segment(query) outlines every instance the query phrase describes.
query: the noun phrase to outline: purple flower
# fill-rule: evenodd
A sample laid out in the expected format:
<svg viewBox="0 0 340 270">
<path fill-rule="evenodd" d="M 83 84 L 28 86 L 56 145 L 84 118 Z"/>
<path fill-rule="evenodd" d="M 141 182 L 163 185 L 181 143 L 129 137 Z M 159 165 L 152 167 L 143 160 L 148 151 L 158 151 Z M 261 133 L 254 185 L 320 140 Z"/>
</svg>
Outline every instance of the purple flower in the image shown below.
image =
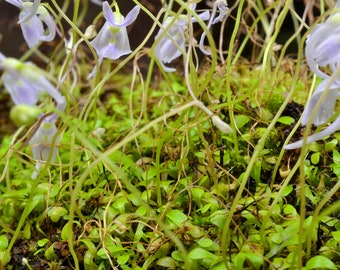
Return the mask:
<svg viewBox="0 0 340 270">
<path fill-rule="evenodd" d="M 163 23 L 161 28 L 155 38 L 156 44 L 154 50 L 155 55 L 165 72 L 173 72 L 177 70 L 174 68 L 170 68 L 165 65 L 171 62 L 178 57 L 184 53 L 185 49 L 185 44 L 186 40 L 185 36 L 185 32 L 187 29 L 188 17 L 185 15 L 179 15 L 176 19 L 172 16 L 167 17 Z M 209 11 L 202 13 L 198 15 L 201 20 L 207 20 L 209 17 Z M 191 18 L 193 22 L 196 22 L 195 18 Z M 191 8 L 194 9 L 195 5 Z"/>
<path fill-rule="evenodd" d="M 18 23 L 20 24 L 24 37 L 27 43 L 30 48 L 36 45 L 41 41 L 51 41 L 55 38 L 56 32 L 56 27 L 55 22 L 47 10 L 44 6 L 40 5 L 40 0 L 34 0 L 34 3 L 30 2 L 18 0 L 5 0 L 9 3 L 18 7 L 21 11 L 19 15 L 19 19 Z M 44 24 L 46 25 L 48 34 L 45 33 Z"/>
<path fill-rule="evenodd" d="M 99 58 L 98 61 L 99 66 L 104 58 L 117 59 L 124 55 L 131 53 L 131 51 L 128 37 L 126 27 L 135 21 L 138 15 L 140 10 L 139 6 L 134 7 L 125 17 L 121 15 L 119 11 L 113 12 L 108 2 L 103 2 L 103 11 L 106 21 L 102 28 L 94 40 L 89 43 L 93 46 L 97 53 Z M 88 77 L 89 78 L 93 77 L 96 73 L 96 66 Z"/>
</svg>

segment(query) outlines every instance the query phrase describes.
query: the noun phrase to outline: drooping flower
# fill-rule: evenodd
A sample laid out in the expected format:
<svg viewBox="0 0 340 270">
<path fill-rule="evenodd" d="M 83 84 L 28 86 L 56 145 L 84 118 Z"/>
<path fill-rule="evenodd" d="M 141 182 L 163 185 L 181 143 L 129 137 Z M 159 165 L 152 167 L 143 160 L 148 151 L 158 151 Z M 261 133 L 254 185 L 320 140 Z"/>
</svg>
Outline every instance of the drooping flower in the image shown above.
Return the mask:
<svg viewBox="0 0 340 270">
<path fill-rule="evenodd" d="M 126 27 L 135 21 L 138 15 L 140 10 L 140 6 L 136 6 L 124 17 L 118 10 L 113 12 L 110 6 L 106 0 L 103 4 L 103 9 L 104 17 L 106 21 L 103 26 L 94 40 L 90 42 L 91 46 L 95 49 L 99 57 L 98 62 L 98 67 L 104 58 L 108 58 L 113 60 L 119 58 L 124 55 L 131 53 L 130 45 L 127 33 Z M 96 66 L 88 77 L 89 78 L 93 77 L 96 73 Z"/>
<path fill-rule="evenodd" d="M 165 72 L 173 72 L 177 69 L 168 67 L 165 64 L 171 63 L 175 59 L 181 55 L 182 55 L 185 49 L 186 38 L 185 37 L 185 33 L 187 29 L 188 17 L 185 15 L 180 15 L 176 17 L 170 16 L 166 18 L 162 24 L 162 26 L 158 33 L 155 37 L 155 42 L 158 42 L 155 46 L 154 51 L 156 57 L 160 63 Z M 198 15 L 201 20 L 204 21 L 209 19 L 209 12 L 207 11 Z M 192 22 L 196 22 L 196 18 L 191 18 Z M 192 8 L 194 10 L 195 8 L 195 4 Z"/>
<path fill-rule="evenodd" d="M 226 0 L 216 0 L 213 5 L 213 9 L 207 27 L 207 28 L 209 31 L 212 25 L 222 21 L 228 16 L 229 12 L 229 10 L 228 5 Z M 206 36 L 206 32 L 203 32 L 200 39 L 199 46 L 200 49 L 204 54 L 209 55 L 212 53 L 204 49 L 204 41 Z M 220 15 L 216 16 L 217 10 L 218 8 L 219 14 Z"/>
<path fill-rule="evenodd" d="M 340 12 L 335 12 L 323 23 L 316 25 L 307 38 L 306 43 L 305 53 L 307 62 L 310 68 L 315 74 L 324 79 L 330 76 L 328 75 L 319 68 L 329 66 L 334 73 L 339 66 L 340 68 Z M 334 8 L 340 8 L 340 1 L 338 0 Z"/>
<path fill-rule="evenodd" d="M 54 20 L 47 10 L 44 6 L 40 5 L 40 0 L 34 0 L 34 2 L 29 2 L 21 0 L 5 0 L 9 3 L 18 7 L 21 11 L 19 15 L 19 19 L 18 23 L 20 24 L 25 40 L 30 48 L 36 45 L 41 41 L 51 41 L 55 38 L 56 32 L 56 25 Z M 47 25 L 45 30 L 44 25 Z"/>
</svg>

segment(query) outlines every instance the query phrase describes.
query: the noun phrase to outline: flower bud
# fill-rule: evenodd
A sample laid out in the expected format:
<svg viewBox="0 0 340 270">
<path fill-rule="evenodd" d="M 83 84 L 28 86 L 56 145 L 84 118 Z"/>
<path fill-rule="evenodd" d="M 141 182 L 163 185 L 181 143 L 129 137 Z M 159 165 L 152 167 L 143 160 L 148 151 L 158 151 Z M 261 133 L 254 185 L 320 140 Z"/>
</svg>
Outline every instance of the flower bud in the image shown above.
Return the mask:
<svg viewBox="0 0 340 270">
<path fill-rule="evenodd" d="M 220 119 L 220 117 L 216 115 L 215 115 L 211 117 L 212 122 L 214 123 L 219 130 L 226 134 L 228 134 L 234 131 L 232 129 L 230 126 Z"/>
<path fill-rule="evenodd" d="M 37 119 L 41 112 L 39 108 L 35 106 L 31 106 L 24 104 L 20 104 L 13 107 L 10 112 L 10 118 L 16 126 L 30 125 L 34 123 Z"/>
</svg>

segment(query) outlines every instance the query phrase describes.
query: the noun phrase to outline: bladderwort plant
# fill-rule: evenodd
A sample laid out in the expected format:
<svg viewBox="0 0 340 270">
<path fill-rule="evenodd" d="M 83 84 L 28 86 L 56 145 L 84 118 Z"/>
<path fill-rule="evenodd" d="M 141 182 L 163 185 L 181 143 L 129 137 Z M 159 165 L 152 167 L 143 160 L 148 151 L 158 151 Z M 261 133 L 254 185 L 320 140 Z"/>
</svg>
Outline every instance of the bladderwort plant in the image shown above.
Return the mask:
<svg viewBox="0 0 340 270">
<path fill-rule="evenodd" d="M 338 202 L 334 197 L 339 188 L 339 154 L 336 149 L 340 136 L 331 125 L 316 134 L 335 133 L 330 143 L 315 142 L 310 146 L 312 153 L 307 152 L 306 141 L 297 143 L 302 152 L 287 151 L 284 146 L 296 130 L 291 123 L 298 121 L 293 100 L 304 105 L 314 84 L 309 75 L 309 68 L 323 80 L 308 100 L 301 124 L 324 125 L 333 117 L 338 95 L 337 59 L 329 56 L 329 46 L 337 48 L 337 2 L 335 12 L 329 11 L 321 15 L 317 22 L 306 21 L 313 5 L 308 4 L 302 15 L 295 9 L 293 0 L 259 1 L 236 1 L 231 5 L 224 0 L 206 1 L 161 0 L 157 9 L 147 1 L 62 1 L 11 1 L 3 2 L 19 7 L 18 18 L 13 18 L 24 37 L 27 50 L 16 58 L 0 53 L 1 84 L 14 104 L 10 114 L 12 121 L 20 126 L 15 134 L 3 137 L 0 150 L 0 269 L 48 267 L 71 269 L 309 269 L 336 269 L 340 264 L 338 253 L 339 233 Z M 136 46 L 134 30 L 144 24 L 143 15 L 152 20 L 144 39 Z M 279 38 L 288 19 L 293 21 L 294 33 L 284 42 Z M 287 58 L 287 49 L 296 44 L 297 56 Z M 250 58 L 244 58 L 249 43 L 252 47 Z M 306 40 L 306 57 L 308 66 L 304 64 L 303 49 Z M 323 172 L 319 185 L 315 185 L 319 172 Z M 311 165 L 321 167 L 311 173 Z M 322 12 L 326 4 L 320 0 Z"/>
</svg>

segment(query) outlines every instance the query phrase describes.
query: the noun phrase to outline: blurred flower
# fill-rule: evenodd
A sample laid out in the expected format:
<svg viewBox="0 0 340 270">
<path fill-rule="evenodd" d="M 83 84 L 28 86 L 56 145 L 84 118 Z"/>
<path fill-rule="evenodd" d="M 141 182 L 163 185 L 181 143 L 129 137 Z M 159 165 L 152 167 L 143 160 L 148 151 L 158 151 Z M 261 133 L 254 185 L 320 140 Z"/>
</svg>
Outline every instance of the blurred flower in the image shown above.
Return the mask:
<svg viewBox="0 0 340 270">
<path fill-rule="evenodd" d="M 340 95 L 340 83 L 333 80 L 335 79 L 329 77 L 321 82 L 316 89 L 312 96 L 308 101 L 303 114 L 301 123 L 303 126 L 312 120 L 312 123 L 317 126 L 321 125 L 327 122 L 334 114 L 334 110 L 337 100 Z M 340 116 L 334 122 L 327 127 L 321 131 L 312 135 L 307 138 L 306 144 L 319 140 L 325 137 L 330 135 L 340 129 Z M 303 140 L 299 140 L 299 141 L 289 144 L 284 148 L 291 150 L 302 147 Z M 315 108 L 317 108 L 314 119 L 309 119 L 314 113 Z M 320 105 L 317 103 L 321 102 Z"/>
<path fill-rule="evenodd" d="M 161 28 L 155 38 L 157 43 L 155 46 L 154 50 L 156 58 L 158 59 L 165 72 L 173 72 L 177 70 L 164 65 L 171 62 L 176 58 L 183 54 L 185 50 L 185 44 L 186 40 L 185 36 L 185 32 L 187 29 L 188 17 L 185 15 L 180 15 L 176 18 L 172 16 L 167 17 L 163 23 Z M 207 20 L 209 17 L 209 11 L 202 13 L 198 15 L 201 20 Z M 192 18 L 192 22 L 196 22 L 196 18 Z M 194 10 L 195 8 L 195 4 L 192 8 Z"/>
<path fill-rule="evenodd" d="M 329 17 L 324 23 L 316 25 L 310 33 L 306 41 L 306 46 L 305 53 L 307 62 L 312 71 L 317 75 L 324 79 L 325 79 L 329 76 L 318 68 L 323 67 L 329 66 L 334 73 L 339 66 L 340 62 L 340 37 L 339 39 L 340 31 L 340 12 L 336 12 Z M 340 1 L 337 1 L 335 8 L 340 8 Z"/>
<path fill-rule="evenodd" d="M 57 134 L 58 130 L 56 127 L 54 121 L 50 122 L 48 118 L 45 118 L 42 122 L 38 129 L 30 140 L 29 143 L 32 149 L 33 154 L 33 158 L 37 161 L 34 172 L 32 175 L 32 179 L 36 178 L 40 169 L 42 162 L 40 161 L 50 162 L 54 162 L 56 158 L 57 154 L 57 149 L 56 144 L 58 144 L 61 138 Z"/>
<path fill-rule="evenodd" d="M 51 41 L 55 38 L 56 32 L 56 25 L 54 20 L 47 10 L 44 6 L 40 5 L 40 0 L 34 0 L 34 2 L 30 2 L 19 0 L 4 0 L 7 2 L 18 7 L 21 11 L 19 15 L 19 19 L 18 23 L 20 24 L 24 37 L 27 43 L 30 48 L 34 46 L 40 42 L 38 41 Z M 45 34 L 44 24 L 46 25 L 48 33 Z"/>
<path fill-rule="evenodd" d="M 37 102 L 41 93 L 46 93 L 50 95 L 57 103 L 57 108 L 61 111 L 65 110 L 66 103 L 65 99 L 59 92 L 46 78 L 43 73 L 38 67 L 33 64 L 29 62 L 21 62 L 14 58 L 5 57 L 4 55 L 0 53 L 0 69 L 5 70 L 1 78 L 6 89 L 10 95 L 12 99 L 16 105 L 23 104 L 29 105 L 31 106 L 36 105 Z"/>
<path fill-rule="evenodd" d="M 134 7 L 125 17 L 121 15 L 119 11 L 113 12 L 108 2 L 103 2 L 103 11 L 106 21 L 102 28 L 94 40 L 89 43 L 93 46 L 97 53 L 99 58 L 98 61 L 98 67 L 101 63 L 104 58 L 117 59 L 123 55 L 131 53 L 131 51 L 128 37 L 126 27 L 136 20 L 140 10 L 139 6 Z M 93 77 L 96 73 L 96 66 L 88 77 L 89 78 Z"/>
<path fill-rule="evenodd" d="M 1 78 L 6 89 L 16 105 L 11 113 L 11 117 L 19 124 L 29 124 L 41 117 L 39 110 L 33 110 L 38 100 L 41 93 L 46 93 L 52 97 L 57 104 L 57 108 L 61 111 L 65 110 L 66 102 L 65 97 L 61 95 L 57 89 L 48 81 L 41 70 L 36 66 L 31 63 L 25 62 L 24 63 L 14 58 L 7 58 L 2 54 L 0 52 L 0 69 L 5 70 Z M 56 147 L 51 145 L 59 142 L 59 137 L 56 137 L 57 129 L 55 125 L 55 121 L 57 117 L 57 113 L 52 113 L 39 120 L 40 125 L 38 129 L 31 138 L 29 142 L 32 148 L 34 159 L 38 160 L 32 178 L 36 178 L 41 162 L 39 161 L 54 161 L 57 151 Z M 24 118 L 18 114 L 23 113 L 27 114 Z"/>
<path fill-rule="evenodd" d="M 209 31 L 212 25 L 222 21 L 226 18 L 229 13 L 229 9 L 227 5 L 228 5 L 226 0 L 216 0 L 213 5 L 213 8 L 212 13 L 210 17 L 209 22 L 207 26 L 207 28 Z M 201 36 L 199 44 L 199 47 L 202 52 L 207 55 L 209 55 L 212 53 L 204 49 L 204 41 L 206 36 L 206 32 L 204 31 Z M 217 8 L 219 10 L 219 14 L 216 18 Z"/>
</svg>

